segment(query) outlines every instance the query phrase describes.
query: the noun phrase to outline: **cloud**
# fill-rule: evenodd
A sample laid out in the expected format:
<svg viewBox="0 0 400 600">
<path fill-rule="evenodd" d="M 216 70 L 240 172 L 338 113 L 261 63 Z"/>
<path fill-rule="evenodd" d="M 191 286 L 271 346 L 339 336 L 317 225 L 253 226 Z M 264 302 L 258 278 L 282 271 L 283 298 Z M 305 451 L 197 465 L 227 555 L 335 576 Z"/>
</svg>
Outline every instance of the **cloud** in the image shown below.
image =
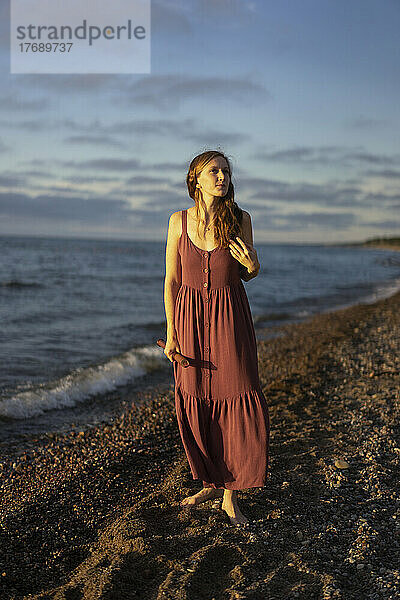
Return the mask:
<svg viewBox="0 0 400 600">
<path fill-rule="evenodd" d="M 9 52 L 10 42 L 10 0 L 0 2 L 0 49 L 4 49 Z"/>
<path fill-rule="evenodd" d="M 188 36 L 192 34 L 193 30 L 192 24 L 182 9 L 182 3 L 178 3 L 165 0 L 158 1 L 152 0 L 151 7 L 151 35 L 158 38 L 162 34 L 178 36 Z"/>
<path fill-rule="evenodd" d="M 180 208 L 174 204 L 174 210 L 170 208 L 171 204 L 166 201 L 165 205 L 160 207 L 154 206 L 149 206 L 149 210 L 142 208 L 133 208 L 131 212 L 132 217 L 131 218 L 132 222 L 135 223 L 136 228 L 135 233 L 139 233 L 142 237 L 143 232 L 147 231 L 154 236 L 161 231 L 163 239 L 166 239 L 168 227 L 168 219 L 171 214 Z M 186 208 L 186 206 L 182 206 L 181 208 Z M 176 196 L 175 198 L 175 204 L 176 202 Z"/>
<path fill-rule="evenodd" d="M 242 193 L 246 193 L 246 196 L 252 201 L 256 200 L 274 202 L 280 204 L 285 203 L 298 204 L 311 203 L 319 206 L 336 207 L 353 207 L 357 206 L 364 207 L 372 204 L 373 200 L 359 186 L 341 186 L 341 184 L 334 184 L 326 183 L 320 184 L 296 182 L 294 183 L 288 183 L 284 181 L 262 178 L 240 177 L 239 184 L 235 187 Z"/>
<path fill-rule="evenodd" d="M 88 198 L 54 195 L 40 195 L 33 197 L 24 194 L 7 192 L 9 193 L 0 193 L 0 216 L 5 217 L 11 217 L 15 219 L 27 219 L 49 221 L 75 222 L 95 224 L 99 225 L 124 223 L 132 217 L 132 212 L 127 202 L 120 200 L 111 200 L 107 198 Z"/>
<path fill-rule="evenodd" d="M 159 170 L 162 171 L 178 171 L 179 173 L 184 172 L 186 177 L 186 172 L 189 168 L 190 160 L 188 162 L 178 163 L 169 162 L 157 163 L 153 165 L 149 165 L 145 168 L 149 169 L 153 169 L 155 171 Z"/>
<path fill-rule="evenodd" d="M 199 145 L 202 145 L 210 147 L 232 146 L 236 144 L 241 144 L 251 139 L 251 135 L 240 133 L 234 133 L 203 130 L 201 133 L 192 133 L 188 132 L 187 138 Z"/>
<path fill-rule="evenodd" d="M 60 125 L 67 127 L 69 131 L 74 130 L 83 133 L 84 131 L 91 132 L 95 131 L 99 134 L 122 135 L 131 138 L 132 135 L 141 136 L 157 137 L 164 136 L 179 139 L 189 140 L 198 144 L 207 144 L 211 146 L 219 143 L 220 144 L 232 145 L 238 143 L 242 143 L 250 138 L 249 134 L 221 131 L 211 129 L 192 118 L 184 119 L 147 119 L 123 120 L 112 123 L 108 125 L 104 125 L 97 119 L 91 123 L 86 123 L 80 124 L 69 119 L 61 121 Z"/>
<path fill-rule="evenodd" d="M 77 135 L 75 136 L 70 136 L 63 139 L 64 143 L 78 146 L 83 144 L 88 145 L 92 145 L 96 147 L 100 146 L 113 147 L 123 149 L 127 148 L 127 144 L 114 139 L 110 136 L 98 135 Z"/>
<path fill-rule="evenodd" d="M 124 150 L 129 149 L 132 141 L 132 136 L 144 138 L 154 138 L 158 139 L 162 136 L 191 141 L 198 146 L 219 147 L 241 144 L 251 139 L 250 135 L 246 133 L 231 132 L 210 128 L 199 121 L 191 118 L 185 119 L 148 119 L 122 120 L 108 124 L 104 124 L 98 119 L 88 122 L 81 122 L 71 119 L 65 119 L 52 121 L 43 119 L 18 121 L 14 119 L 1 121 L 3 127 L 25 131 L 38 132 L 42 131 L 47 135 L 49 130 L 58 131 L 65 129 L 70 133 L 77 132 L 77 134 L 67 136 L 62 140 L 69 145 L 80 145 L 80 144 L 118 148 Z M 127 138 L 127 141 L 119 140 L 116 136 Z"/>
<path fill-rule="evenodd" d="M 158 136 L 162 135 L 169 136 L 173 135 L 179 137 L 188 137 L 188 131 L 194 130 L 195 124 L 195 120 L 189 118 L 181 120 L 157 119 L 141 119 L 126 121 L 120 121 L 109 126 L 112 131 L 127 135 L 135 134 L 146 135 L 153 135 Z"/>
<path fill-rule="evenodd" d="M 254 158 L 258 158 L 260 160 L 264 160 L 280 162 L 294 162 L 313 163 L 317 162 L 325 164 L 334 160 L 337 160 L 337 155 L 342 153 L 342 148 L 335 146 L 329 146 L 321 148 L 317 148 L 302 146 L 276 151 L 262 151 L 254 155 Z"/>
<path fill-rule="evenodd" d="M 152 106 L 158 109 L 175 109 L 183 102 L 190 99 L 200 100 L 206 96 L 208 102 L 219 101 L 225 102 L 228 95 L 230 102 L 245 103 L 251 104 L 258 99 L 266 100 L 272 97 L 263 85 L 251 81 L 245 78 L 236 78 L 224 79 L 219 76 L 211 77 L 196 77 L 188 75 L 181 75 L 167 74 L 165 75 L 155 75 L 141 79 L 129 85 L 126 93 L 120 97 L 120 102 L 129 105 L 135 105 Z"/>
<path fill-rule="evenodd" d="M 49 126 L 49 121 L 44 119 L 16 121 L 15 119 L 11 120 L 4 120 L 0 121 L 0 125 L 5 128 L 14 129 L 20 129 L 24 131 L 30 131 L 34 132 L 43 131 L 47 131 Z"/>
<path fill-rule="evenodd" d="M 20 83 L 31 90 L 37 88 L 41 90 L 46 89 L 59 93 L 80 94 L 85 93 L 95 95 L 102 91 L 105 99 L 109 96 L 113 103 L 117 102 L 126 106 L 151 106 L 157 109 L 175 109 L 182 103 L 188 100 L 198 100 L 207 96 L 207 101 L 218 101 L 225 102 L 228 94 L 231 102 L 245 103 L 252 105 L 259 100 L 265 101 L 270 100 L 272 96 L 263 85 L 245 77 L 228 78 L 186 75 L 181 73 L 175 74 L 166 74 L 129 77 L 125 75 L 82 74 L 26 74 Z M 35 100 L 27 103 L 33 110 L 43 108 L 44 100 L 40 101 Z M 13 96 L 4 97 L 4 108 L 10 107 L 17 102 Z"/>
<path fill-rule="evenodd" d="M 340 146 L 333 145 L 331 146 L 322 146 L 318 147 L 302 146 L 275 151 L 269 151 L 262 149 L 253 155 L 253 158 L 262 161 L 277 162 L 295 164 L 305 164 L 309 167 L 320 165 L 346 166 L 350 167 L 364 164 L 385 165 L 396 165 L 400 163 L 400 155 L 395 155 L 391 156 L 367 152 L 360 148 L 351 149 Z"/>
<path fill-rule="evenodd" d="M 179 173 L 186 172 L 189 166 L 190 162 L 178 163 L 168 162 L 149 164 L 141 164 L 137 159 L 122 159 L 118 158 L 114 159 L 110 158 L 101 158 L 84 161 L 58 161 L 59 164 L 64 167 L 75 168 L 80 170 L 84 169 L 106 171 L 115 171 L 119 172 L 130 171 L 141 171 L 141 172 L 149 170 L 156 174 L 159 171 L 176 171 Z"/>
<path fill-rule="evenodd" d="M 71 94 L 76 93 L 80 95 L 84 92 L 93 93 L 97 93 L 102 90 L 111 92 L 119 90 L 124 81 L 124 75 L 118 74 L 98 74 L 94 73 L 80 74 L 24 74 L 20 84 L 31 89 L 37 88 L 42 90 L 45 89 L 52 91 Z"/>
<path fill-rule="evenodd" d="M 17 97 L 15 94 L 10 93 L 1 97 L 0 98 L 0 110 L 16 112 L 33 110 L 34 111 L 41 111 L 49 107 L 49 103 L 46 98 L 31 100 L 25 100 Z"/>
<path fill-rule="evenodd" d="M 359 130 L 375 130 L 384 128 L 389 126 L 390 122 L 386 119 L 382 119 L 367 117 L 360 116 L 360 117 L 349 119 L 344 122 L 344 126 L 346 129 L 351 128 Z"/>
<path fill-rule="evenodd" d="M 278 219 L 282 219 L 288 222 L 294 222 L 302 229 L 307 227 L 311 227 L 315 225 L 331 228 L 339 228 L 341 229 L 352 226 L 356 221 L 356 217 L 353 213 L 341 212 L 328 213 L 324 212 L 312 212 L 308 213 L 304 212 L 294 212 L 284 216 L 279 215 Z M 275 215 L 273 218 L 277 218 Z"/>
<path fill-rule="evenodd" d="M 197 0 L 198 6 L 200 11 L 220 10 L 224 12 L 227 11 L 235 11 L 236 13 L 241 11 L 248 12 L 254 12 L 255 8 L 255 3 L 244 0 Z"/>
<path fill-rule="evenodd" d="M 138 160 L 134 159 L 121 159 L 105 158 L 103 159 L 95 159 L 84 161 L 60 161 L 61 164 L 66 167 L 70 167 L 82 169 L 89 169 L 105 171 L 134 171 L 143 168 Z"/>
<path fill-rule="evenodd" d="M 84 194 L 86 199 L 90 197 L 95 198 L 99 197 L 98 192 L 84 186 L 77 186 L 71 187 L 69 183 L 65 181 L 66 182 L 54 185 L 40 185 L 30 184 L 29 189 L 30 192 L 43 192 L 46 194 L 56 193 L 59 192 L 62 194 L 69 194 L 75 197 L 79 194 Z M 107 194 L 108 198 L 111 195 Z"/>
<path fill-rule="evenodd" d="M 365 201 L 371 206 L 379 206 L 385 203 L 400 200 L 400 194 L 387 194 L 383 193 L 366 193 L 364 197 Z"/>
<path fill-rule="evenodd" d="M 383 220 L 359 222 L 356 224 L 360 227 L 365 227 L 370 229 L 375 227 L 378 228 L 383 228 L 391 230 L 400 229 L 400 219 L 383 219 Z"/>
<path fill-rule="evenodd" d="M 388 179 L 396 179 L 400 178 L 400 171 L 393 170 L 389 169 L 385 169 L 381 170 L 368 170 L 363 173 L 366 176 L 370 176 L 383 178 Z"/>
<path fill-rule="evenodd" d="M 256 2 L 249 0 L 197 0 L 197 4 L 198 10 L 196 16 L 198 20 L 210 22 L 210 15 L 216 18 L 216 23 L 219 29 L 228 29 L 232 28 L 236 29 L 256 23 L 257 15 L 258 16 Z"/>
<path fill-rule="evenodd" d="M 45 159 L 41 159 L 35 158 L 33 159 L 31 159 L 23 161 L 22 160 L 23 164 L 28 164 L 34 166 L 38 166 L 38 165 L 42 166 L 43 165 L 47 165 L 49 161 Z"/>
<path fill-rule="evenodd" d="M 333 231 L 337 229 L 343 230 L 348 229 L 357 223 L 356 217 L 353 213 L 341 212 L 328 213 L 324 212 L 292 212 L 287 214 L 277 213 L 268 210 L 268 212 L 258 211 L 255 221 L 258 230 L 266 229 L 271 231 L 294 232 L 303 232 L 307 230 L 318 231 L 322 229 Z"/>
<path fill-rule="evenodd" d="M 389 164 L 393 165 L 399 163 L 400 159 L 399 155 L 393 157 L 365 152 L 356 152 L 352 153 L 349 153 L 346 158 L 348 158 L 351 162 L 353 161 L 362 163 L 365 162 L 371 164 L 382 164 L 384 165 Z"/>
<path fill-rule="evenodd" d="M 44 179 L 49 180 L 55 177 L 54 175 L 47 171 L 42 170 L 30 170 L 12 171 L 10 170 L 1 174 L 0 175 L 0 187 L 6 188 L 15 187 L 20 187 L 28 185 L 29 180 L 36 177 L 40 177 Z"/>
<path fill-rule="evenodd" d="M 73 183 L 84 183 L 111 182 L 116 181 L 119 177 L 98 176 L 94 176 L 96 175 L 90 176 L 73 175 L 65 177 L 65 181 Z"/>
<path fill-rule="evenodd" d="M 131 207 L 127 199 L 116 199 L 100 197 L 85 198 L 81 196 L 73 196 L 65 195 L 65 189 L 63 194 L 43 194 L 32 196 L 27 194 L 10 192 L 4 193 L 0 192 L 0 232 L 5 233 L 15 232 L 22 235 L 51 233 L 57 235 L 74 234 L 79 233 L 84 236 L 116 234 L 117 238 L 121 234 L 131 237 L 137 234 L 141 237 L 147 232 L 154 232 L 161 229 L 166 234 L 169 215 L 173 212 L 171 206 L 177 207 L 177 194 L 168 193 L 164 190 L 158 191 L 157 197 L 152 201 L 139 207 Z M 182 208 L 185 199 L 182 194 Z"/>
<path fill-rule="evenodd" d="M 42 177 L 48 179 L 55 177 L 56 176 L 48 171 L 40 170 L 25 170 L 27 171 L 22 171 L 17 174 L 19 175 L 23 175 L 27 177 Z"/>
<path fill-rule="evenodd" d="M 25 184 L 26 183 L 26 179 L 23 174 L 19 175 L 19 174 L 11 175 L 0 175 L 0 187 L 5 188 L 21 186 Z"/>
<path fill-rule="evenodd" d="M 163 184 L 167 184 L 171 181 L 167 178 L 154 176 L 155 177 L 149 176 L 145 176 L 137 175 L 139 176 L 134 176 L 130 178 L 126 181 L 126 185 L 148 185 Z"/>
<path fill-rule="evenodd" d="M 185 194 L 183 188 L 181 194 L 170 190 L 160 189 L 149 190 L 142 194 L 144 198 L 141 202 L 141 207 L 134 207 L 133 209 L 135 212 L 143 210 L 143 214 L 147 214 L 149 218 L 148 224 L 151 225 L 152 221 L 152 213 L 153 209 L 165 215 L 171 206 L 174 207 L 174 211 L 186 208 L 187 198 L 187 194 Z"/>
<path fill-rule="evenodd" d="M 176 37 L 193 35 L 196 29 L 199 28 L 201 22 L 206 18 L 209 24 L 210 14 L 218 16 L 218 24 L 219 28 L 226 28 L 234 26 L 239 26 L 243 27 L 246 21 L 251 22 L 249 19 L 253 20 L 256 9 L 256 3 L 250 0 L 196 0 L 190 3 L 180 0 L 153 0 L 151 10 L 151 25 L 152 35 L 157 36 L 157 40 L 163 34 Z"/>
<path fill-rule="evenodd" d="M 388 208 L 392 208 L 396 210 L 400 210 L 400 202 L 395 202 L 393 203 L 388 205 Z"/>
</svg>

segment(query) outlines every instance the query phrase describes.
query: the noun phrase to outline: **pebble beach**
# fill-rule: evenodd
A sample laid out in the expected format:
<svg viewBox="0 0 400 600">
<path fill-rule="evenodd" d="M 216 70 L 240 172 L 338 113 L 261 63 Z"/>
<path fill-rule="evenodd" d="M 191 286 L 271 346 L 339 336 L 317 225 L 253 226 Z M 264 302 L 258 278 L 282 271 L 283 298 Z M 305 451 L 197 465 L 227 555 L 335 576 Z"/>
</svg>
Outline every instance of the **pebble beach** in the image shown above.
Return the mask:
<svg viewBox="0 0 400 600">
<path fill-rule="evenodd" d="M 400 595 L 400 501 L 398 490 L 400 451 L 399 424 L 400 354 L 400 292 L 389 298 L 315 316 L 301 323 L 283 325 L 270 330 L 276 337 L 257 342 L 261 385 L 269 405 L 271 426 L 269 473 L 265 487 L 239 491 L 238 503 L 251 523 L 238 527 L 231 525 L 218 500 L 183 508 L 178 505 L 183 497 L 199 490 L 201 483 L 192 479 L 175 418 L 173 374 L 140 390 L 134 389 L 111 419 L 96 426 L 27 437 L 13 444 L 0 443 L 0 547 L 0 600 L 128 600 L 294 599 L 393 600 Z"/>
</svg>

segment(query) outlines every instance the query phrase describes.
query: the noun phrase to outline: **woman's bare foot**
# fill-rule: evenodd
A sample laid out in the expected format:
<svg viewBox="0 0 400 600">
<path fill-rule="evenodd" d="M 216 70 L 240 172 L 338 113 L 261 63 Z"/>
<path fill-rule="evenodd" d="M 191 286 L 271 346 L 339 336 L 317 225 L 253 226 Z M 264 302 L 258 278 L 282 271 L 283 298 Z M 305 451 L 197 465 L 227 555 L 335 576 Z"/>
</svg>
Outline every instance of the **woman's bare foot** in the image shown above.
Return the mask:
<svg viewBox="0 0 400 600">
<path fill-rule="evenodd" d="M 249 520 L 243 514 L 240 510 L 237 503 L 236 490 L 225 490 L 224 497 L 221 507 L 227 514 L 230 520 L 233 525 L 237 525 L 249 523 Z"/>
<path fill-rule="evenodd" d="M 196 505 L 208 500 L 218 497 L 222 497 L 224 493 L 224 489 L 218 488 L 204 488 L 194 495 L 184 498 L 180 503 L 181 506 Z"/>
</svg>

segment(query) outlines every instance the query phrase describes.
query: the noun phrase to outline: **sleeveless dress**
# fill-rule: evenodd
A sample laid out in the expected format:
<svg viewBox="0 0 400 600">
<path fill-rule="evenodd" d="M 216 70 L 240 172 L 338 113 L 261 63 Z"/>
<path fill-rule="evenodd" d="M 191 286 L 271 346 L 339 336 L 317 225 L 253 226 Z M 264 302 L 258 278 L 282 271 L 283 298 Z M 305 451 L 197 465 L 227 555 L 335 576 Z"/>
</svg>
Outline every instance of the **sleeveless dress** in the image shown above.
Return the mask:
<svg viewBox="0 0 400 600">
<path fill-rule="evenodd" d="M 217 247 L 210 251 L 199 249 L 187 234 L 187 209 L 182 213 L 182 232 L 178 245 L 181 264 L 181 284 L 176 297 L 174 309 L 175 327 L 180 350 L 190 363 L 186 368 L 172 361 L 175 383 L 175 408 L 180 434 L 193 479 L 201 479 L 204 487 L 239 489 L 264 486 L 269 465 L 269 441 L 270 427 L 268 405 L 260 386 L 255 332 L 248 298 L 239 274 L 239 263 L 231 254 L 228 248 Z"/>
</svg>

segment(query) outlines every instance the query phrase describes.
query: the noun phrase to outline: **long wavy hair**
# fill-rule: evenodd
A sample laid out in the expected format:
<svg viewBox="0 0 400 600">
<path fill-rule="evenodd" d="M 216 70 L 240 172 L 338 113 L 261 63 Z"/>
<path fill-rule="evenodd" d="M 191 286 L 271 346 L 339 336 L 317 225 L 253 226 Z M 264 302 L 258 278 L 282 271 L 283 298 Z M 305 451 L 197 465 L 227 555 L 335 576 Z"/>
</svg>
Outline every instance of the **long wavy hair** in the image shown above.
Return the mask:
<svg viewBox="0 0 400 600">
<path fill-rule="evenodd" d="M 223 157 L 226 161 L 228 166 L 230 179 L 227 193 L 222 197 L 216 198 L 216 205 L 214 227 L 214 240 L 219 247 L 229 247 L 229 240 L 242 235 L 242 226 L 243 211 L 237 204 L 234 199 L 234 189 L 232 181 L 232 168 L 229 160 L 222 152 L 214 150 L 208 150 L 194 157 L 190 164 L 186 179 L 189 196 L 194 200 L 196 208 L 197 226 L 197 234 L 199 238 L 205 239 L 206 226 L 203 220 L 203 232 L 202 236 L 199 235 L 201 218 L 199 206 L 202 206 L 204 213 L 206 210 L 206 205 L 203 199 L 201 190 L 197 187 L 198 177 L 207 164 L 213 159 L 218 156 Z"/>
</svg>

